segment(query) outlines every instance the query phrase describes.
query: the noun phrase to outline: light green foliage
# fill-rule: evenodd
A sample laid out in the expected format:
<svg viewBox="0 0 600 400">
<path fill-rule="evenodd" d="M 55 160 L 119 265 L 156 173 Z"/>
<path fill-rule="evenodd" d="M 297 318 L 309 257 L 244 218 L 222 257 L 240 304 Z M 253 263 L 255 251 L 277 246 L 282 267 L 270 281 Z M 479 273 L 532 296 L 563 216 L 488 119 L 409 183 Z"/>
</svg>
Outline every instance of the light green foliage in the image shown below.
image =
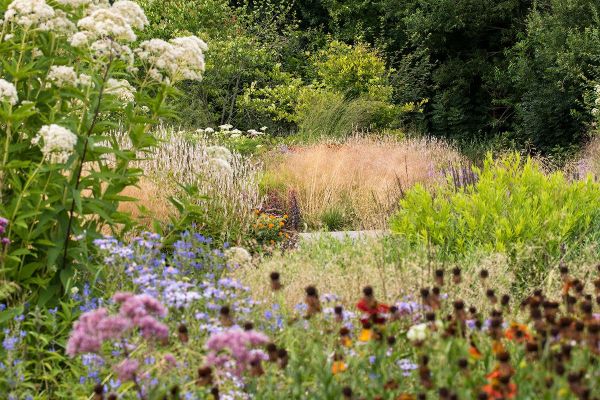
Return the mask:
<svg viewBox="0 0 600 400">
<path fill-rule="evenodd" d="M 350 99 L 362 96 L 375 100 L 384 101 L 389 101 L 392 93 L 392 89 L 388 82 L 388 72 L 384 60 L 372 49 L 361 43 L 352 46 L 333 39 L 326 48 L 318 52 L 314 59 L 314 64 L 318 81 L 326 88 L 340 92 Z"/>
<path fill-rule="evenodd" d="M 253 82 L 245 91 L 240 104 L 241 107 L 254 110 L 258 112 L 267 114 L 273 121 L 282 121 L 294 123 L 298 121 L 297 109 L 299 97 L 304 87 L 304 83 L 301 79 L 281 70 L 281 64 L 276 64 L 270 74 L 274 86 L 266 86 L 261 88 L 257 88 L 257 82 Z"/>
<path fill-rule="evenodd" d="M 479 178 L 475 185 L 456 190 L 451 184 L 436 188 L 432 193 L 419 184 L 409 191 L 400 203 L 400 210 L 391 222 L 392 232 L 415 244 L 430 244 L 450 257 L 460 257 L 478 249 L 490 252 L 502 252 L 514 257 L 525 251 L 532 251 L 537 257 L 536 262 L 544 264 L 543 257 L 559 257 L 562 244 L 570 251 L 576 252 L 583 241 L 598 237 L 600 225 L 600 185 L 590 180 L 569 182 L 560 171 L 546 175 L 537 163 L 529 159 L 523 160 L 517 155 L 511 155 L 495 161 L 489 155 L 481 169 L 473 169 Z M 522 272 L 524 276 L 531 272 L 532 265 L 523 266 Z"/>
<path fill-rule="evenodd" d="M 179 36 L 192 34 L 213 38 L 224 37 L 235 29 L 235 21 L 227 0 L 138 0 L 151 24 L 144 30 L 141 39 L 158 38 L 166 40 Z"/>
</svg>

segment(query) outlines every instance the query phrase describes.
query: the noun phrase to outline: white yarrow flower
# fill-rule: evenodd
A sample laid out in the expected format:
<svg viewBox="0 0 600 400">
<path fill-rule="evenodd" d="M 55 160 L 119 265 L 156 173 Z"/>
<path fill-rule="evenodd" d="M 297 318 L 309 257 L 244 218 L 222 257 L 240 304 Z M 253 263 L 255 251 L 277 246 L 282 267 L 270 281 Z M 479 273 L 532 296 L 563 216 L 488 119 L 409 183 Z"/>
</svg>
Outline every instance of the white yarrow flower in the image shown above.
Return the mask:
<svg viewBox="0 0 600 400">
<path fill-rule="evenodd" d="M 7 102 L 12 105 L 16 105 L 18 101 L 18 95 L 16 87 L 12 83 L 0 78 L 0 102 Z"/>
<path fill-rule="evenodd" d="M 69 130 L 56 124 L 42 126 L 37 135 L 32 141 L 32 145 L 40 145 L 41 140 L 41 150 L 45 157 L 48 157 L 49 161 L 53 163 L 62 163 L 66 162 L 72 153 L 77 141 L 77 136 Z"/>
<path fill-rule="evenodd" d="M 233 129 L 233 126 L 229 124 L 223 124 L 218 127 L 219 129 L 225 131 L 229 131 L 232 127 Z"/>
</svg>

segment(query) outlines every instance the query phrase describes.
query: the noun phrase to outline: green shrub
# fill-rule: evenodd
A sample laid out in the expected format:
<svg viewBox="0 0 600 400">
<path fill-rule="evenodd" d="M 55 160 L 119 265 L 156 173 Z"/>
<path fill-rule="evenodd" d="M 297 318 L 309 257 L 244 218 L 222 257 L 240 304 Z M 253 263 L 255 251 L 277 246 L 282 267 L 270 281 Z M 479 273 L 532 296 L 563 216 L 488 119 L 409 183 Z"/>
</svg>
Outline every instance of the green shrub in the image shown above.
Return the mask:
<svg viewBox="0 0 600 400">
<path fill-rule="evenodd" d="M 355 98 L 361 96 L 367 96 L 373 100 L 389 101 L 392 94 L 392 88 L 389 84 L 388 73 L 384 60 L 373 50 L 365 45 L 360 43 L 353 46 L 334 40 L 324 49 L 317 53 L 314 60 L 314 65 L 318 81 L 322 83 L 326 88 L 342 93 L 348 98 Z"/>
<path fill-rule="evenodd" d="M 478 176 L 478 182 L 461 189 L 455 189 L 449 184 L 436 188 L 432 194 L 419 184 L 406 193 L 406 197 L 400 203 L 400 209 L 391 222 L 392 231 L 414 244 L 430 244 L 450 258 L 459 258 L 474 250 L 505 253 L 513 259 L 527 252 L 538 263 L 544 263 L 544 259 L 560 257 L 562 245 L 569 251 L 577 251 L 578 247 L 584 240 L 597 237 L 600 226 L 600 186 L 591 180 L 569 182 L 561 172 L 545 174 L 537 163 L 530 159 L 524 160 L 514 154 L 495 161 L 489 155 L 481 169 L 473 169 Z M 529 279 L 535 271 L 532 264 L 526 264 L 518 274 L 520 278 Z M 536 272 L 543 272 L 544 265 Z"/>
</svg>

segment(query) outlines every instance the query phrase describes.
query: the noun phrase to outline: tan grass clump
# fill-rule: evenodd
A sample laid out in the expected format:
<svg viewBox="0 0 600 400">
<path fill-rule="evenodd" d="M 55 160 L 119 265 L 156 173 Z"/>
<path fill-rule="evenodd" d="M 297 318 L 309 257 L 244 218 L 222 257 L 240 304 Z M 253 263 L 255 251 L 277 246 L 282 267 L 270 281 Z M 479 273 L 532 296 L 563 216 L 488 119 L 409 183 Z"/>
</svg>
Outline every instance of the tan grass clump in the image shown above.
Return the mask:
<svg viewBox="0 0 600 400">
<path fill-rule="evenodd" d="M 455 149 L 443 141 L 424 138 L 400 140 L 392 137 L 362 137 L 356 136 L 341 142 L 324 142 L 313 145 L 297 147 L 269 162 L 267 166 L 269 184 L 275 188 L 283 186 L 288 190 L 294 190 L 297 194 L 304 222 L 312 229 L 321 227 L 323 214 L 333 209 L 342 210 L 351 220 L 351 229 L 384 229 L 387 225 L 387 217 L 393 212 L 404 190 L 418 182 L 428 182 L 439 178 L 439 170 L 453 163 L 461 162 L 461 157 Z"/>
</svg>

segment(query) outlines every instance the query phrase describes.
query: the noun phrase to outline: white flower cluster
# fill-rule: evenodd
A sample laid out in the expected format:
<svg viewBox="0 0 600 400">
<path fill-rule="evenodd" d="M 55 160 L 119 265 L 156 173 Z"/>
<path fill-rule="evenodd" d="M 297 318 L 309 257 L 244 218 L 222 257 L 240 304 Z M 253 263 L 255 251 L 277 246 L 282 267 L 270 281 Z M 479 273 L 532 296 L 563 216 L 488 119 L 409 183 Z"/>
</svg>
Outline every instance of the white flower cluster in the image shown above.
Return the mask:
<svg viewBox="0 0 600 400">
<path fill-rule="evenodd" d="M 139 5 L 131 1 L 125 0 L 120 0 L 115 2 L 112 6 L 106 8 L 102 7 L 93 9 L 90 14 L 80 20 L 77 24 L 80 31 L 71 37 L 71 44 L 76 47 L 81 46 L 95 40 L 109 37 L 114 40 L 126 42 L 134 42 L 137 37 L 133 29 L 142 29 L 149 23 L 143 11 Z"/>
<path fill-rule="evenodd" d="M 39 29 L 45 31 L 50 31 L 56 33 L 69 34 L 75 31 L 76 27 L 74 23 L 70 20 L 65 12 L 61 10 L 54 10 L 54 16 L 40 23 L 38 26 Z"/>
<path fill-rule="evenodd" d="M 17 104 L 18 100 L 18 96 L 16 87 L 12 83 L 0 78 L 0 102 L 7 102 L 12 105 Z"/>
<path fill-rule="evenodd" d="M 47 77 L 48 83 L 60 88 L 67 87 L 71 87 L 79 85 L 86 87 L 91 86 L 93 82 L 92 77 L 86 74 L 82 74 L 78 76 L 74 68 L 69 66 L 51 66 Z"/>
<path fill-rule="evenodd" d="M 69 130 L 56 124 L 42 126 L 37 135 L 32 141 L 32 145 L 39 145 L 42 140 L 41 150 L 45 157 L 48 157 L 48 160 L 53 163 L 65 163 L 71 154 L 77 142 L 77 136 Z"/>
<path fill-rule="evenodd" d="M 206 148 L 206 152 L 209 158 L 218 158 L 226 161 L 229 162 L 232 160 L 232 155 L 230 151 L 225 147 L 221 146 L 210 146 Z"/>
<path fill-rule="evenodd" d="M 427 337 L 428 325 L 425 323 L 415 325 L 411 326 L 407 333 L 407 337 L 410 341 L 415 342 L 423 342 Z"/>
<path fill-rule="evenodd" d="M 36 27 L 47 22 L 55 17 L 55 10 L 47 4 L 45 0 L 15 0 L 10 3 L 4 16 L 6 21 L 9 21 L 25 27 Z"/>
<path fill-rule="evenodd" d="M 49 82 L 56 86 L 60 88 L 65 87 L 73 86 L 77 85 L 78 80 L 78 76 L 73 67 L 61 65 L 62 66 L 51 66 L 47 77 Z"/>
<path fill-rule="evenodd" d="M 226 258 L 230 264 L 238 266 L 243 266 L 250 263 L 252 261 L 252 257 L 249 252 L 245 249 L 241 247 L 232 247 L 227 249 L 226 249 L 224 253 Z"/>
<path fill-rule="evenodd" d="M 126 104 L 134 102 L 136 89 L 125 79 L 115 79 L 111 78 L 106 82 L 105 91 L 107 93 L 116 96 L 119 100 Z"/>
<path fill-rule="evenodd" d="M 162 81 L 175 82 L 181 80 L 201 80 L 205 68 L 204 53 L 208 48 L 205 42 L 195 36 L 190 36 L 173 39 L 168 42 L 160 39 L 154 39 L 142 42 L 139 49 L 136 51 L 141 60 L 148 64 L 149 74 L 152 78 L 158 81 Z"/>
<path fill-rule="evenodd" d="M 210 146 L 206 148 L 206 153 L 208 157 L 208 165 L 210 170 L 215 174 L 222 176 L 231 176 L 233 173 L 233 169 L 230 163 L 233 157 L 230 151 L 226 148 L 222 146 Z"/>
</svg>

